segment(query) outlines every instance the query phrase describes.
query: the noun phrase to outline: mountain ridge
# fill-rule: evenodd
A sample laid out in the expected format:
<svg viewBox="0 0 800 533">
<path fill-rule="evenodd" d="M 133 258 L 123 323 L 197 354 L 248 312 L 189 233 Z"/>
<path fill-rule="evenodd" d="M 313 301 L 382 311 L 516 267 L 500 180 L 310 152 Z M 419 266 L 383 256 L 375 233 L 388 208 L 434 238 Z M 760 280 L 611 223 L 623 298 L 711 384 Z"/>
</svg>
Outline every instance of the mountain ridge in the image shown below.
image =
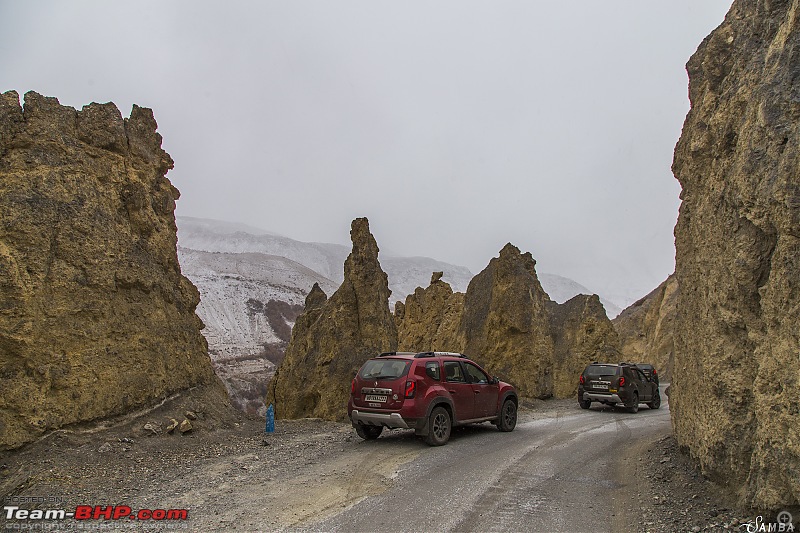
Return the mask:
<svg viewBox="0 0 800 533">
<path fill-rule="evenodd" d="M 251 227 L 259 234 L 243 231 L 250 226 L 239 223 L 194 217 L 177 216 L 179 244 L 180 248 L 209 252 L 244 253 L 254 252 L 268 255 L 285 257 L 310 269 L 336 283 L 341 283 L 343 276 L 342 266 L 350 250 L 347 246 L 334 243 L 310 242 L 299 241 L 261 228 Z M 474 275 L 468 268 L 424 256 L 403 256 L 381 252 L 381 262 L 389 277 L 389 287 L 392 292 L 391 303 L 402 301 L 419 287 L 426 287 L 432 271 L 443 271 L 443 280 L 449 283 L 454 292 L 466 292 L 467 287 Z M 608 297 L 600 294 L 569 278 L 555 274 L 540 273 L 542 284 L 549 296 L 558 303 L 563 303 L 578 294 L 598 294 L 609 318 L 615 318 L 623 309 Z"/>
</svg>

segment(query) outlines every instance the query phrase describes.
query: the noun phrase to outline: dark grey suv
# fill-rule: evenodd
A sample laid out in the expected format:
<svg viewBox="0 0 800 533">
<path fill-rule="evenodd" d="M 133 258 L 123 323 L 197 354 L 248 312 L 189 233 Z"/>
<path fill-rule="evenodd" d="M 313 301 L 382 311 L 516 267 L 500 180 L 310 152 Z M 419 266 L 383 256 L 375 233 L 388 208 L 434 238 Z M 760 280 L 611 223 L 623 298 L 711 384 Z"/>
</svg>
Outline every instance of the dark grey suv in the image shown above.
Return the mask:
<svg viewBox="0 0 800 533">
<path fill-rule="evenodd" d="M 593 401 L 608 405 L 622 404 L 632 413 L 638 412 L 639 404 L 644 403 L 652 409 L 659 409 L 661 400 L 657 382 L 650 379 L 637 365 L 629 363 L 612 364 L 608 363 L 592 363 L 585 368 L 579 379 L 578 394 L 578 402 L 581 408 L 589 409 Z"/>
</svg>

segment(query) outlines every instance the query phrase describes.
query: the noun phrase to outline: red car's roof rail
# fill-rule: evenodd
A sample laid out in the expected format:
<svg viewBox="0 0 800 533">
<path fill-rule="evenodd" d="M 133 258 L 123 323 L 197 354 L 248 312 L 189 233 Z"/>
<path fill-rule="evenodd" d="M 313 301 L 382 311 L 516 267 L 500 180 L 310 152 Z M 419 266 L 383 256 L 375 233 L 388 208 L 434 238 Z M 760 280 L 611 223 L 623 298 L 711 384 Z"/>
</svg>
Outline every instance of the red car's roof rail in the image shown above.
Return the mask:
<svg viewBox="0 0 800 533">
<path fill-rule="evenodd" d="M 398 355 L 413 355 L 416 353 L 414 352 L 401 352 L 394 351 L 390 352 L 386 352 L 380 353 L 377 357 L 395 356 Z"/>
<path fill-rule="evenodd" d="M 455 357 L 468 358 L 468 356 L 464 354 L 460 353 L 452 352 L 436 352 L 430 351 L 428 352 L 422 352 L 418 353 L 413 357 L 418 358 L 422 358 L 440 356 L 450 356 Z"/>
</svg>

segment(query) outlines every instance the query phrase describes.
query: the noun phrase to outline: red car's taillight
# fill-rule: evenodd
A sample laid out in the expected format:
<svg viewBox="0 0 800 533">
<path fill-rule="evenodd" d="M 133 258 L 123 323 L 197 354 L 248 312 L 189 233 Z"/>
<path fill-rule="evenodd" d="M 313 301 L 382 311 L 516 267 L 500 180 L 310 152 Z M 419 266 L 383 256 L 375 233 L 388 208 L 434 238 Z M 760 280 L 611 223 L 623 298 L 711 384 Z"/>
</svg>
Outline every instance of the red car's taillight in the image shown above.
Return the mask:
<svg viewBox="0 0 800 533">
<path fill-rule="evenodd" d="M 585 382 L 584 376 L 582 374 L 579 378 L 579 380 L 580 384 L 584 384 Z"/>
<path fill-rule="evenodd" d="M 351 383 L 351 395 L 354 396 L 355 396 L 356 385 L 356 381 L 354 378 Z"/>
<path fill-rule="evenodd" d="M 619 382 L 619 387 L 623 387 L 625 384 L 625 379 L 624 377 L 620 377 Z"/>
<path fill-rule="evenodd" d="M 416 389 L 416 382 L 411 380 L 407 381 L 406 380 L 405 389 L 405 398 L 407 399 L 414 398 L 415 393 Z"/>
</svg>

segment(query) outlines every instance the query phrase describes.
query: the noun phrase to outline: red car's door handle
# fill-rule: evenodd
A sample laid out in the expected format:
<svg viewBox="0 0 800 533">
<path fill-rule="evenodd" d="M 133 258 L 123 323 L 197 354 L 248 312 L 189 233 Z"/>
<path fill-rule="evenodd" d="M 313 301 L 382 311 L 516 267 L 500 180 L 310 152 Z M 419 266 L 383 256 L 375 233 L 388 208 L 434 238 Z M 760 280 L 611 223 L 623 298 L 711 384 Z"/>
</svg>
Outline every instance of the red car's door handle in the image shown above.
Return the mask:
<svg viewBox="0 0 800 533">
<path fill-rule="evenodd" d="M 451 394 L 455 394 L 458 392 L 455 390 L 448 390 L 448 392 L 450 392 Z"/>
</svg>

